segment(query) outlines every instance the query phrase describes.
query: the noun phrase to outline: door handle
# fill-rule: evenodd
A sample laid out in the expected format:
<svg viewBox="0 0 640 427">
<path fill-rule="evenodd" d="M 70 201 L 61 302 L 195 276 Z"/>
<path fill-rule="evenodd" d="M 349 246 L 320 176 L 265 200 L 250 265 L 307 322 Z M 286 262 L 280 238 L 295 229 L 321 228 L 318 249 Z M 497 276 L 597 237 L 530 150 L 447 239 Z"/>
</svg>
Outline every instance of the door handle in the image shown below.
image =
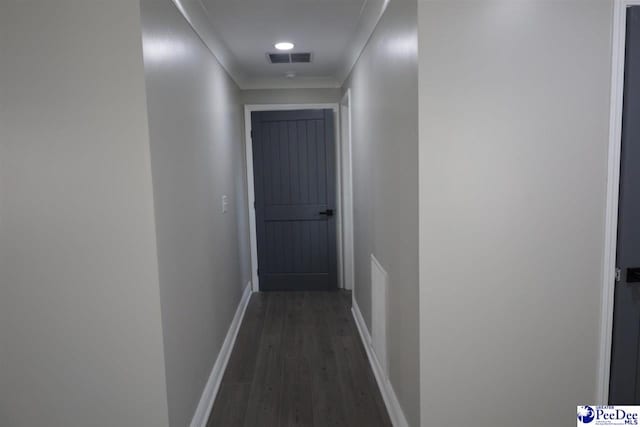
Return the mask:
<svg viewBox="0 0 640 427">
<path fill-rule="evenodd" d="M 325 216 L 330 217 L 334 215 L 334 213 L 333 209 L 327 209 L 327 210 L 319 212 L 320 215 L 327 215 Z"/>
</svg>

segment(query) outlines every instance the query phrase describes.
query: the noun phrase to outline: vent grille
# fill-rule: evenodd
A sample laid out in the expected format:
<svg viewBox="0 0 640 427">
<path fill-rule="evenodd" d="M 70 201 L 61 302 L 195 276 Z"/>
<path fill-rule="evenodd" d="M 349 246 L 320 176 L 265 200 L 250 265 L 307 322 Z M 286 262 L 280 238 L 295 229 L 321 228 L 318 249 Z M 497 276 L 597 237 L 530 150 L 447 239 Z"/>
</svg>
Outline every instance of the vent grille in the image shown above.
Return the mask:
<svg viewBox="0 0 640 427">
<path fill-rule="evenodd" d="M 267 55 L 268 61 L 272 64 L 278 64 L 301 63 L 310 63 L 312 60 L 312 54 L 307 52 L 303 52 L 301 53 L 268 53 Z"/>
<path fill-rule="evenodd" d="M 291 55 L 287 54 L 270 53 L 269 55 L 268 53 L 269 60 L 271 63 L 276 64 L 290 63 L 290 56 Z"/>
<path fill-rule="evenodd" d="M 292 54 L 291 55 L 291 62 L 294 63 L 310 63 L 311 61 L 311 53 L 294 53 Z"/>
</svg>

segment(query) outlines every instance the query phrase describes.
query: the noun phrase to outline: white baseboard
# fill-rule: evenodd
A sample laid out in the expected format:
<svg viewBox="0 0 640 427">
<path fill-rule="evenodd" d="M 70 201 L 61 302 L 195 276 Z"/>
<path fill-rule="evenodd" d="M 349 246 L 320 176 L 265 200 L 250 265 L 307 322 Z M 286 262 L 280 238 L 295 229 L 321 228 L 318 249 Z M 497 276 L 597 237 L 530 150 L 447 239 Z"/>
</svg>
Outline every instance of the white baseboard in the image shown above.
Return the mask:
<svg viewBox="0 0 640 427">
<path fill-rule="evenodd" d="M 220 351 L 204 389 L 200 400 L 190 425 L 192 427 L 206 427 L 207 422 L 215 400 L 237 336 L 252 292 L 251 283 L 250 281 L 245 288 L 242 297 L 228 331 Z"/>
<path fill-rule="evenodd" d="M 371 337 L 358 306 L 354 298 L 352 302 L 352 313 L 363 344 L 365 349 L 372 369 L 392 423 L 394 427 L 409 427 L 405 415 L 389 380 L 386 376 L 373 350 Z"/>
</svg>

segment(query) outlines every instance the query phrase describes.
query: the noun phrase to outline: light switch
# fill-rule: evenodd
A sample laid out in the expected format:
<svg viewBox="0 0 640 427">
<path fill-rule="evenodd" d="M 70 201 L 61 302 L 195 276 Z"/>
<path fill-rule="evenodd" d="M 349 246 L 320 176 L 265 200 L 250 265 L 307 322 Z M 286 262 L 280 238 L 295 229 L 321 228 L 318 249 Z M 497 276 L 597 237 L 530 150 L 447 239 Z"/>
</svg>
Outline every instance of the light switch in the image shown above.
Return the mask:
<svg viewBox="0 0 640 427">
<path fill-rule="evenodd" d="M 222 212 L 225 213 L 228 211 L 228 197 L 227 195 L 223 195 L 222 198 Z"/>
</svg>

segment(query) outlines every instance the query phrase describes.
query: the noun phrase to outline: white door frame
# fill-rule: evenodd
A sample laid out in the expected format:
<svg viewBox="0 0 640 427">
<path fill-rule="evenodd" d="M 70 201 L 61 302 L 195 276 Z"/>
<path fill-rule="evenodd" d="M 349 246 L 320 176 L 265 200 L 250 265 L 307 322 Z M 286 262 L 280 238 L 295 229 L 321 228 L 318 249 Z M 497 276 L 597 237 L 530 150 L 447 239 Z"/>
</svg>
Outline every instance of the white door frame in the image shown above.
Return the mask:
<svg viewBox="0 0 640 427">
<path fill-rule="evenodd" d="M 251 130 L 251 113 L 255 111 L 268 111 L 314 109 L 330 109 L 334 111 L 335 135 L 336 145 L 335 149 L 336 161 L 336 210 L 338 214 L 336 218 L 337 254 L 337 267 L 338 287 L 343 288 L 345 282 L 344 278 L 343 237 L 343 214 L 342 203 L 343 199 L 342 178 L 342 146 L 339 103 L 324 103 L 322 104 L 247 104 L 244 108 L 245 134 L 245 152 L 247 183 L 247 196 L 249 212 L 249 223 L 251 255 L 252 281 L 254 293 L 259 291 L 257 239 L 256 229 L 255 200 Z"/>
<path fill-rule="evenodd" d="M 608 404 L 612 342 L 616 260 L 620 167 L 624 81 L 626 29 L 626 8 L 633 5 L 640 5 L 640 0 L 615 0 L 613 18 L 612 51 L 611 94 L 608 158 L 608 168 L 606 198 L 605 229 L 605 243 L 603 264 L 600 345 L 597 390 L 597 404 Z"/>
<path fill-rule="evenodd" d="M 355 298 L 355 270 L 354 254 L 355 250 L 354 246 L 353 223 L 353 182 L 352 139 L 352 118 L 351 89 L 347 89 L 340 103 L 340 117 L 341 141 L 342 187 L 341 189 L 343 210 L 342 215 L 343 277 L 344 288 L 353 291 L 352 298 Z"/>
</svg>

